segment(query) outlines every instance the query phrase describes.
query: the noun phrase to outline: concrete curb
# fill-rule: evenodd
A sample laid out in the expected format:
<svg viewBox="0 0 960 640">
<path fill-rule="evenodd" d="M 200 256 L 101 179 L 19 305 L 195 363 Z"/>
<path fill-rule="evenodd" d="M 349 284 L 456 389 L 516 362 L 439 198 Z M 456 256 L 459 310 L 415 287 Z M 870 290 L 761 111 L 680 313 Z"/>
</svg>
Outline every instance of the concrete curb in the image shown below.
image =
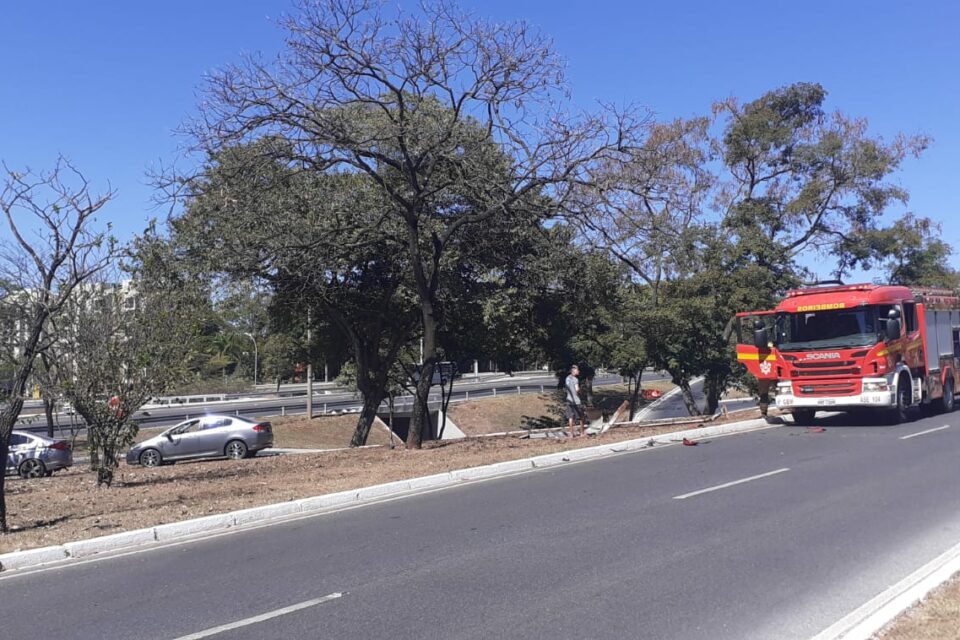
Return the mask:
<svg viewBox="0 0 960 640">
<path fill-rule="evenodd" d="M 674 444 L 685 438 L 705 438 L 742 432 L 770 426 L 760 419 L 722 424 L 547 454 L 531 458 L 503 462 L 355 489 L 172 523 L 48 547 L 0 554 L 0 571 L 4 572 L 40 566 L 75 558 L 88 558 L 97 554 L 130 550 L 157 543 L 168 542 L 195 536 L 278 521 L 291 516 L 320 514 L 326 511 L 439 489 L 541 469 L 601 458 L 612 455 L 645 449 L 658 445 Z"/>
</svg>

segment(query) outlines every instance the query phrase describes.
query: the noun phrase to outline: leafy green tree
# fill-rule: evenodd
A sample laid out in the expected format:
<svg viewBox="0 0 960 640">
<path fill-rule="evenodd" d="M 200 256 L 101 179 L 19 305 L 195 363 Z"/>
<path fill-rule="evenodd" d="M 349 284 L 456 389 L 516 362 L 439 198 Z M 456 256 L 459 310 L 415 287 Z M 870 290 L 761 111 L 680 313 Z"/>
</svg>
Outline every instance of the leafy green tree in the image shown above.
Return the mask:
<svg viewBox="0 0 960 640">
<path fill-rule="evenodd" d="M 928 218 L 920 218 L 908 213 L 888 227 L 866 230 L 848 239 L 845 250 L 852 264 L 859 263 L 862 268 L 869 269 L 876 266 L 883 270 L 885 282 L 910 286 L 944 287 L 955 291 L 960 289 L 960 273 L 950 265 L 950 259 L 954 252 L 950 244 L 943 240 L 941 226 Z"/>
<path fill-rule="evenodd" d="M 246 345 L 241 335 L 231 331 L 227 327 L 222 327 L 219 332 L 210 337 L 206 342 L 210 358 L 207 364 L 207 370 L 219 370 L 226 381 L 228 368 L 233 370 L 240 361 L 242 353 Z"/>
<path fill-rule="evenodd" d="M 715 410 L 720 394 L 739 374 L 732 366 L 730 319 L 734 312 L 768 307 L 778 296 L 810 275 L 801 265 L 801 257 L 833 257 L 841 274 L 873 253 L 864 247 L 865 238 L 881 239 L 880 221 L 889 206 L 906 201 L 907 193 L 889 179 L 908 155 L 921 153 L 928 138 L 899 136 L 889 143 L 868 135 L 866 121 L 824 111 L 825 90 L 818 84 L 798 83 L 769 92 L 745 105 L 733 98 L 716 104 L 713 111 L 721 131 L 716 137 L 704 118 L 650 126 L 645 144 L 602 168 L 599 191 L 584 189 L 579 222 L 586 239 L 620 259 L 644 291 L 647 308 L 637 315 L 636 325 L 652 361 L 672 375 L 692 413 L 700 411 L 689 392 L 689 380 L 704 375 L 708 412 Z"/>
<path fill-rule="evenodd" d="M 223 326 L 223 331 L 234 335 L 236 344 L 232 351 L 237 371 L 253 380 L 259 379 L 259 372 L 254 371 L 254 367 L 259 365 L 259 352 L 270 323 L 270 311 L 271 293 L 254 280 L 223 281 L 219 297 L 215 305 L 215 310 Z"/>
<path fill-rule="evenodd" d="M 289 154 L 288 143 L 268 138 L 253 144 L 225 150 L 212 158 L 202 175 L 189 183 L 190 196 L 185 214 L 174 221 L 174 240 L 211 273 L 222 273 L 236 279 L 255 278 L 271 288 L 273 316 L 284 318 L 289 327 L 300 327 L 300 337 L 306 346 L 307 317 L 311 318 L 309 329 L 321 328 L 330 341 L 348 345 L 357 370 L 357 386 L 365 399 L 352 444 L 364 445 L 377 410 L 385 396 L 388 373 L 401 348 L 408 342 L 416 324 L 414 295 L 407 286 L 408 278 L 401 232 L 388 212 L 390 206 L 365 174 L 301 172 L 273 156 Z"/>
<path fill-rule="evenodd" d="M 644 307 L 641 291 L 630 282 L 624 282 L 617 291 L 619 302 L 612 314 L 607 340 L 610 344 L 609 353 L 609 362 L 628 383 L 629 419 L 633 419 L 636 413 L 642 386 L 642 377 L 644 370 L 652 363 L 647 340 L 642 324 Z"/>
<path fill-rule="evenodd" d="M 265 379 L 274 379 L 278 392 L 282 380 L 290 378 L 294 375 L 296 364 L 306 360 L 306 351 L 301 341 L 285 332 L 271 332 L 264 339 L 260 348 L 261 365 Z"/>
<path fill-rule="evenodd" d="M 715 104 L 714 113 L 725 120 L 723 135 L 718 139 L 726 172 L 718 196 L 724 228 L 749 250 L 754 263 L 787 277 L 796 272 L 796 260 L 801 254 L 834 255 L 840 276 L 847 267 L 848 237 L 876 226 L 889 206 L 907 201 L 907 191 L 888 179 L 909 155 L 918 156 L 929 143 L 928 137 L 898 135 L 890 144 L 867 134 L 867 120 L 848 117 L 840 112 L 827 113 L 823 108 L 827 93 L 819 83 L 798 83 L 768 92 L 755 100 L 742 105 L 734 98 Z"/>
<path fill-rule="evenodd" d="M 395 221 L 419 312 L 424 358 L 408 446 L 419 448 L 433 370 L 439 358 L 444 270 L 457 262 L 454 246 L 519 209 L 530 209 L 539 220 L 561 209 L 575 185 L 589 178 L 589 167 L 630 147 L 638 122 L 632 113 L 571 114 L 562 109 L 568 103 L 562 76 L 563 67 L 547 40 L 522 23 L 498 24 L 481 21 L 446 2 L 427 3 L 415 14 L 384 14 L 386 6 L 362 0 L 312 0 L 284 22 L 289 32 L 288 48 L 273 66 L 254 59 L 212 75 L 203 114 L 190 132 L 201 148 L 214 152 L 243 141 L 277 134 L 292 142 L 284 159 L 309 173 L 354 172 L 365 176 L 386 205 L 378 209 Z"/>
</svg>

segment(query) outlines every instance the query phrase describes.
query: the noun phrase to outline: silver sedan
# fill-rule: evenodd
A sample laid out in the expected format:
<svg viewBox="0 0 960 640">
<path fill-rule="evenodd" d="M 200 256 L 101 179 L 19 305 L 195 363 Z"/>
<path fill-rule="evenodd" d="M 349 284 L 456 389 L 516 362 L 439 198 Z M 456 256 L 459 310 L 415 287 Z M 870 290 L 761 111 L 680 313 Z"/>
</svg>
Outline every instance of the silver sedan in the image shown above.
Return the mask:
<svg viewBox="0 0 960 640">
<path fill-rule="evenodd" d="M 69 444 L 62 440 L 57 440 L 23 431 L 14 430 L 11 435 L 6 462 L 5 474 L 18 474 L 24 478 L 35 478 L 43 476 L 50 476 L 55 471 L 67 468 L 73 465 L 72 452 Z"/>
<path fill-rule="evenodd" d="M 177 460 L 226 456 L 232 459 L 241 459 L 273 445 L 273 434 L 270 422 L 259 422 L 236 416 L 210 414 L 182 422 L 154 437 L 134 445 L 126 454 L 126 462 L 131 465 L 139 464 L 149 468 Z"/>
</svg>

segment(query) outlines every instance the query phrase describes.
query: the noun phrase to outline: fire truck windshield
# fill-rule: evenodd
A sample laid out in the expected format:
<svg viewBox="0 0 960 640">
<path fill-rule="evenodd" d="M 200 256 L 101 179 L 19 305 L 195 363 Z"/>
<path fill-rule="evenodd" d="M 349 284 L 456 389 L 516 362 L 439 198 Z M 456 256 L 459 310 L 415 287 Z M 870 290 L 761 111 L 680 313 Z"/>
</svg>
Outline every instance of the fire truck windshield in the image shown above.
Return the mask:
<svg viewBox="0 0 960 640">
<path fill-rule="evenodd" d="M 879 339 L 876 307 L 859 307 L 852 309 L 789 313 L 778 313 L 776 320 L 776 336 L 777 348 L 783 351 L 794 351 L 824 349 L 838 349 L 875 345 Z"/>
</svg>

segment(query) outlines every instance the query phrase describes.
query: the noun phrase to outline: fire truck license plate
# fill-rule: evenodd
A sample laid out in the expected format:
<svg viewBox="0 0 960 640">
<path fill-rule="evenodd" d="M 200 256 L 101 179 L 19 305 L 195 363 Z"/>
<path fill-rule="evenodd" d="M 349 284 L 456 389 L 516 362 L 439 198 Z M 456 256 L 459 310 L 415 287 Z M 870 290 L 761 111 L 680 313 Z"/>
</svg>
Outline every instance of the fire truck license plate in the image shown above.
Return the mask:
<svg viewBox="0 0 960 640">
<path fill-rule="evenodd" d="M 836 401 L 833 399 L 821 399 L 816 403 L 819 405 L 834 405 Z"/>
</svg>

